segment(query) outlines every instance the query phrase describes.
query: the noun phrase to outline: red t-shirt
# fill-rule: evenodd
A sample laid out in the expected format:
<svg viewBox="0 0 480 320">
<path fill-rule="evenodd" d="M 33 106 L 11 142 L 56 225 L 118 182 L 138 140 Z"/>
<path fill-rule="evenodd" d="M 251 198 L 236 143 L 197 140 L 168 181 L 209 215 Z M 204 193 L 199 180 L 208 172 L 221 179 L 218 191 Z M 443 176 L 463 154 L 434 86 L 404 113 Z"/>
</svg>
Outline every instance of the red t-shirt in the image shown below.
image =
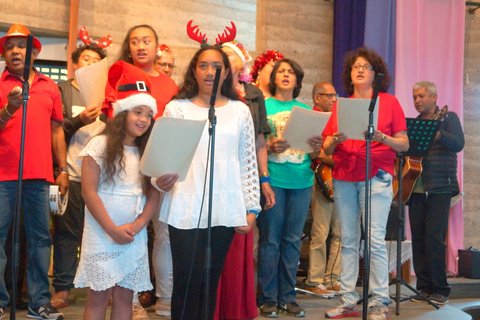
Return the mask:
<svg viewBox="0 0 480 320">
<path fill-rule="evenodd" d="M 335 164 L 332 174 L 333 178 L 340 180 L 347 181 L 356 182 L 365 180 L 366 156 L 366 142 L 361 140 L 354 140 L 348 139 L 348 140 L 336 146 L 333 156 Z M 394 96 L 387 93 L 379 93 L 378 128 L 375 128 L 389 136 L 391 136 L 398 132 L 407 130 L 405 116 L 401 106 L 398 101 Z M 394 160 L 396 157 L 396 152 L 388 146 L 382 143 L 376 142 L 371 142 L 371 159 L 372 169 L 370 178 L 376 175 L 379 169 L 383 170 L 394 175 Z M 336 110 L 337 106 L 335 105 L 332 110 L 332 114 L 323 132 L 324 137 L 332 135 L 337 131 L 337 115 Z"/>
<path fill-rule="evenodd" d="M 161 117 L 164 111 L 166 104 L 171 101 L 174 96 L 178 93 L 178 87 L 173 80 L 169 77 L 162 73 L 157 76 L 149 76 L 149 81 L 152 88 L 150 88 L 151 92 L 149 93 L 156 99 L 157 105 L 157 113 L 155 119 Z M 115 89 L 107 81 L 107 85 L 105 91 L 105 101 L 101 110 L 107 115 L 108 119 L 113 117 L 113 109 L 112 104 L 116 99 Z"/>
<path fill-rule="evenodd" d="M 30 87 L 27 109 L 25 151 L 23 179 L 42 179 L 53 183 L 52 143 L 51 128 L 51 121 L 63 122 L 61 95 L 58 88 L 53 80 L 35 71 L 35 76 Z M 20 147 L 21 131 L 23 112 L 19 108 L 3 129 L 0 129 L 0 181 L 7 181 L 18 180 L 18 174 Z M 8 101 L 7 94 L 16 86 L 23 87 L 20 80 L 5 70 L 0 79 L 0 109 L 5 107 Z"/>
</svg>

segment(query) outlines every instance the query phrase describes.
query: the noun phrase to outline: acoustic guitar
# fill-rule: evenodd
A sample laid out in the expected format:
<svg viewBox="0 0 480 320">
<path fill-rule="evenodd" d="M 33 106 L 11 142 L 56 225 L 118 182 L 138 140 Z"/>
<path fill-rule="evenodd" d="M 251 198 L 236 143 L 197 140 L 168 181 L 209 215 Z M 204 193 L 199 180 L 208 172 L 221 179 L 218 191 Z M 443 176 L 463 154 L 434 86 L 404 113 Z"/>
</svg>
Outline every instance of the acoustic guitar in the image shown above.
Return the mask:
<svg viewBox="0 0 480 320">
<path fill-rule="evenodd" d="M 320 161 L 319 161 L 314 169 L 315 179 L 322 193 L 326 198 L 326 199 L 330 201 L 334 201 L 333 181 L 332 174 L 332 167 Z"/>
<path fill-rule="evenodd" d="M 401 197 L 403 203 L 406 203 L 409 199 L 413 191 L 416 182 L 418 178 L 421 174 L 423 169 L 422 164 L 423 157 L 417 156 L 406 156 L 403 170 L 402 175 L 403 180 L 402 189 L 402 193 Z M 392 184 L 393 190 L 393 202 L 395 205 L 398 201 L 398 188 L 399 166 L 399 161 L 397 158 L 395 161 L 395 177 Z M 438 113 L 433 116 L 430 120 L 438 120 L 443 121 L 448 112 L 448 107 L 446 104 Z"/>
</svg>

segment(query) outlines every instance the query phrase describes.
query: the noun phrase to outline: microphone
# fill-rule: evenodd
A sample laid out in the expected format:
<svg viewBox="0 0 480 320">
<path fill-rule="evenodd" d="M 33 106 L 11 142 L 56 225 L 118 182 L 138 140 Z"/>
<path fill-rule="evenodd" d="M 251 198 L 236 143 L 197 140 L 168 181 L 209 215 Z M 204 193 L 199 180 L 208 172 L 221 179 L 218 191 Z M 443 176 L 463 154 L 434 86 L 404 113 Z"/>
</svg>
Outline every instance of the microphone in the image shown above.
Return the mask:
<svg viewBox="0 0 480 320">
<path fill-rule="evenodd" d="M 212 123 L 216 121 L 215 118 L 215 110 L 214 108 L 218 89 L 220 78 L 222 68 L 219 66 L 215 66 L 216 70 L 215 75 L 210 101 L 209 116 L 209 121 Z"/>
<path fill-rule="evenodd" d="M 26 53 L 25 57 L 24 70 L 24 81 L 27 81 L 28 83 L 29 78 L 31 63 L 31 58 L 33 39 L 33 37 L 30 33 L 27 37 Z"/>
<path fill-rule="evenodd" d="M 30 33 L 27 37 L 27 41 L 25 58 L 24 69 L 22 87 L 22 100 L 27 101 L 29 97 L 29 79 L 31 64 L 31 58 L 33 39 L 33 37 Z"/>
<path fill-rule="evenodd" d="M 216 71 L 213 86 L 212 93 L 210 101 L 210 106 L 213 107 L 214 107 L 219 84 L 221 71 L 223 69 L 219 66 L 216 67 Z"/>
<path fill-rule="evenodd" d="M 381 84 L 384 78 L 384 74 L 383 73 L 379 73 L 375 75 L 373 90 L 373 95 L 371 101 L 370 100 L 369 111 L 370 113 L 374 111 L 375 106 L 378 96 L 379 91 L 381 86 Z"/>
</svg>

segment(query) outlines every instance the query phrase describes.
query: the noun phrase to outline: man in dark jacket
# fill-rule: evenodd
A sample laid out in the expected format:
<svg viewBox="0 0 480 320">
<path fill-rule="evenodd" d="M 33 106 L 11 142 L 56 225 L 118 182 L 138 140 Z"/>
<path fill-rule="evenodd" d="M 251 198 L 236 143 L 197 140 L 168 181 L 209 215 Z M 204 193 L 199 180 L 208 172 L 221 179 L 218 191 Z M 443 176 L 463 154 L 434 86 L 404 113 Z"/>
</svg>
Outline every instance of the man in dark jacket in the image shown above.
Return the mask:
<svg viewBox="0 0 480 320">
<path fill-rule="evenodd" d="M 429 153 L 422 160 L 423 171 L 421 175 L 417 180 L 409 204 L 409 213 L 412 237 L 414 269 L 417 277 L 417 288 L 423 296 L 438 304 L 444 304 L 448 302 L 450 288 L 447 282 L 445 257 L 446 251 L 446 238 L 451 198 L 459 193 L 459 186 L 457 178 L 457 153 L 464 148 L 464 136 L 459 118 L 454 112 L 449 112 L 445 106 L 441 111 L 437 105 L 437 90 L 434 83 L 423 81 L 415 84 L 413 88 L 413 96 L 415 107 L 419 114 L 418 119 L 435 119 L 440 120 L 440 125 Z"/>
</svg>

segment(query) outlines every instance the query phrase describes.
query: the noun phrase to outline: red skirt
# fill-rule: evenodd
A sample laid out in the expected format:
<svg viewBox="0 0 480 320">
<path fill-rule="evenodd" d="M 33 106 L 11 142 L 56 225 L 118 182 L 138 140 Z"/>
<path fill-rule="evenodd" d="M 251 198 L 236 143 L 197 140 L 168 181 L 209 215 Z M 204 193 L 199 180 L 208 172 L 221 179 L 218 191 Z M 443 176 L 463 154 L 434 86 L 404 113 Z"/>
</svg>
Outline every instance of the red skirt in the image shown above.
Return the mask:
<svg viewBox="0 0 480 320">
<path fill-rule="evenodd" d="M 217 295 L 216 309 L 214 317 L 215 320 L 224 319 L 235 319 L 242 320 L 253 319 L 259 316 L 256 304 L 254 264 L 254 230 L 252 229 L 248 234 L 244 235 L 243 234 L 235 233 L 232 243 L 225 259 L 224 268 L 219 281 Z"/>
</svg>

